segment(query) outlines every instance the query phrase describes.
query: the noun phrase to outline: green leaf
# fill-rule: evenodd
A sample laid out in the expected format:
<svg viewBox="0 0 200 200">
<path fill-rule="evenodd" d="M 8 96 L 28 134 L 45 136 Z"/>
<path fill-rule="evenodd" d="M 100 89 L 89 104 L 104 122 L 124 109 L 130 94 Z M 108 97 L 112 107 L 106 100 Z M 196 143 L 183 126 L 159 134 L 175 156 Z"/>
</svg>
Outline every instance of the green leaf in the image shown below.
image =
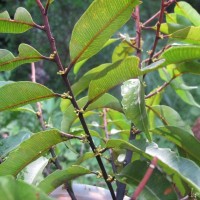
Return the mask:
<svg viewBox="0 0 200 200">
<path fill-rule="evenodd" d="M 72 89 L 74 93 L 76 96 L 86 89 L 88 88 L 89 84 L 94 77 L 109 66 L 110 64 L 111 63 L 107 63 L 103 64 L 90 70 L 81 77 L 77 82 L 72 85 Z"/>
<path fill-rule="evenodd" d="M 165 59 L 166 61 L 163 65 L 173 64 L 177 64 L 182 62 L 197 59 L 199 59 L 200 55 L 200 46 L 186 45 L 184 46 L 174 46 L 168 49 L 162 54 L 160 58 Z"/>
<path fill-rule="evenodd" d="M 7 84 L 1 87 L 0 88 L 0 111 L 8 110 L 11 109 L 15 108 L 31 103 L 40 101 L 54 97 L 56 97 L 56 94 L 52 91 L 44 86 L 40 84 L 26 81 L 21 81 L 23 82 L 18 82 Z"/>
<path fill-rule="evenodd" d="M 74 69 L 74 74 L 77 74 L 80 69 L 85 62 L 87 62 L 89 58 L 87 58 L 75 64 Z M 102 49 L 112 44 L 118 40 L 120 39 L 118 38 L 112 38 L 110 39 L 106 42 L 102 48 Z"/>
<path fill-rule="evenodd" d="M 36 62 L 42 59 L 43 59 L 43 57 L 37 50 L 30 46 L 22 43 L 22 44 L 19 45 L 19 50 L 18 48 L 19 54 L 16 58 L 10 51 L 4 49 L 0 49 L 0 71 L 6 71 L 14 69 L 19 66 L 24 64 L 29 63 Z"/>
<path fill-rule="evenodd" d="M 175 7 L 174 10 L 175 13 L 183 16 L 188 19 L 196 26 L 200 26 L 200 16 L 199 14 L 191 5 L 184 1 L 179 1 L 181 2 L 177 2 Z"/>
<path fill-rule="evenodd" d="M 193 60 L 189 61 L 187 63 L 187 61 L 182 63 L 176 64 L 176 69 L 181 73 L 191 73 L 195 74 L 200 75 L 200 62 L 197 60 Z"/>
<path fill-rule="evenodd" d="M 112 61 L 113 63 L 117 61 L 122 60 L 132 55 L 133 55 L 133 54 L 135 50 L 132 46 L 125 41 L 123 41 L 117 46 L 116 46 L 113 52 L 112 57 Z"/>
<path fill-rule="evenodd" d="M 166 178 L 158 169 L 154 169 L 153 173 L 142 191 L 142 192 L 138 197 L 138 199 L 142 199 L 161 200 L 176 200 L 177 198 L 176 194 L 174 191 L 172 183 L 169 182 Z M 146 162 L 138 160 L 129 164 L 124 168 L 122 169 L 121 173 L 116 175 L 116 179 L 122 182 L 131 186 L 137 186 L 141 181 L 148 168 L 147 162 Z"/>
<path fill-rule="evenodd" d="M 150 140 L 151 142 L 151 137 L 148 130 L 148 120 L 146 111 L 145 107 L 144 92 L 144 87 L 142 82 L 138 79 L 131 79 L 123 83 L 123 85 L 121 89 L 121 93 L 123 97 L 122 101 L 123 109 L 127 118 L 127 119 L 131 120 L 136 127 L 137 128 L 145 133 L 149 141 Z"/>
<path fill-rule="evenodd" d="M 162 23 L 160 29 L 161 32 L 165 34 L 170 34 L 182 29 L 186 28 L 186 26 L 178 24 L 170 23 Z M 156 25 L 155 28 L 153 27 L 155 29 L 156 29 Z"/>
<path fill-rule="evenodd" d="M 75 163 L 75 165 L 79 165 L 85 161 L 89 159 L 96 157 L 95 156 L 93 152 L 87 152 L 85 153 L 81 156 L 79 157 Z"/>
<path fill-rule="evenodd" d="M 25 169 L 23 173 L 24 179 L 23 179 L 26 183 L 33 184 L 37 184 L 38 178 L 39 176 L 41 179 L 42 173 L 44 169 L 47 165 L 49 162 L 49 160 L 48 159 L 44 157 L 41 157 L 36 160 L 30 163 Z"/>
<path fill-rule="evenodd" d="M 186 43 L 199 45 L 200 43 L 200 27 L 196 27 L 190 26 L 191 27 L 187 27 L 172 33 L 172 34 L 169 35 L 169 38 L 176 39 L 176 41 L 178 40 L 183 42 Z"/>
<path fill-rule="evenodd" d="M 94 77 L 94 79 L 90 82 L 88 94 L 89 100 L 91 102 L 98 98 L 112 88 L 118 85 L 131 78 L 137 77 L 141 73 L 138 66 L 139 66 L 139 59 L 136 57 L 129 57 L 121 61 L 119 61 L 108 66 Z"/>
<path fill-rule="evenodd" d="M 200 106 L 194 99 L 191 93 L 190 94 L 190 90 L 194 89 L 198 89 L 197 88 L 196 86 L 189 86 L 185 85 L 185 84 L 181 76 L 179 76 L 180 72 L 179 73 L 176 69 L 176 65 L 175 65 L 171 64 L 173 65 L 168 65 L 166 69 L 165 70 L 161 70 L 159 71 L 160 75 L 163 80 L 168 81 L 173 77 L 176 77 L 172 82 L 171 81 L 170 85 L 175 91 L 178 96 L 186 103 L 193 106 L 200 107 Z"/>
<path fill-rule="evenodd" d="M 12 175 L 16 176 L 23 168 L 33 161 L 41 156 L 47 151 L 48 151 L 50 147 L 66 140 L 58 130 L 53 129 L 51 130 L 43 131 L 36 133 L 28 139 L 19 145 L 15 150 L 11 152 L 4 162 L 0 165 L 0 176 L 7 175 Z"/>
<path fill-rule="evenodd" d="M 16 135 L 12 136 L 12 135 L 7 138 L 3 139 L 0 139 L 0 157 L 2 158 L 4 157 L 11 151 L 21 144 L 23 141 L 28 139 L 28 137 L 29 139 L 31 134 L 30 132 L 26 132 L 22 131 L 20 132 Z"/>
<path fill-rule="evenodd" d="M 66 181 L 66 180 L 69 181 L 76 178 L 77 177 L 88 174 L 89 174 L 93 173 L 89 170 L 80 166 L 73 165 L 67 169 L 63 170 L 58 170 L 54 172 L 45 178 L 38 186 L 41 189 L 46 193 L 48 194 L 52 192 L 54 190 L 59 186 L 67 182 Z"/>
<path fill-rule="evenodd" d="M 167 24 L 177 24 L 185 26 L 192 26 L 192 24 L 189 19 L 188 19 L 182 15 L 181 15 L 174 13 L 169 13 L 171 14 L 166 14 L 166 20 Z"/>
<path fill-rule="evenodd" d="M 18 7 L 14 16 L 14 20 L 11 19 L 8 12 L 6 11 L 0 13 L 0 33 L 21 33 L 25 32 L 30 29 L 34 27 L 35 25 L 30 14 L 25 8 L 21 7 Z"/>
<path fill-rule="evenodd" d="M 164 137 L 178 146 L 189 154 L 193 157 L 200 161 L 199 153 L 200 151 L 200 142 L 186 129 L 173 125 L 174 126 L 170 126 L 160 127 L 150 130 L 152 133 L 160 135 Z"/>
<path fill-rule="evenodd" d="M 122 140 L 114 139 L 112 139 L 107 142 L 106 146 L 107 148 L 128 149 L 128 150 L 136 152 L 142 155 L 146 158 L 151 160 L 155 156 L 159 159 L 158 164 L 162 169 L 163 171 L 173 178 L 173 180 L 175 183 L 177 188 L 181 191 L 183 186 L 180 182 L 181 180 L 185 182 L 190 188 L 194 190 L 198 197 L 200 196 L 200 178 L 199 180 L 200 173 L 200 169 L 198 165 L 197 165 L 192 161 L 185 158 L 178 156 L 174 151 L 173 153 L 170 149 L 162 148 L 158 148 L 158 146 L 154 143 L 152 143 L 148 145 L 144 140 L 142 144 L 141 144 L 136 141 L 135 141 L 131 144 Z"/>
<path fill-rule="evenodd" d="M 96 101 L 89 105 L 86 110 L 85 113 L 86 113 L 89 111 L 99 108 L 104 108 L 102 107 L 109 108 L 116 110 L 120 112 L 122 112 L 122 110 L 121 106 L 119 102 L 116 98 L 109 94 L 104 94 L 103 96 Z M 61 129 L 66 131 L 67 133 L 70 129 L 70 128 L 75 120 L 77 119 L 77 116 L 75 112 L 74 113 L 74 108 L 71 104 L 64 113 L 63 116 L 63 118 L 61 124 Z M 82 108 L 88 101 L 88 97 L 85 97 L 77 101 L 78 105 Z"/>
<path fill-rule="evenodd" d="M 81 17 L 75 26 L 72 33 L 72 37 L 70 43 L 70 54 L 72 62 L 73 63 L 83 60 L 92 56 L 102 49 L 102 47 L 114 33 L 128 21 L 131 16 L 134 7 L 139 4 L 139 0 L 121 0 L 120 2 L 115 0 L 95 0 Z"/>
<path fill-rule="evenodd" d="M 43 191 L 32 185 L 28 185 L 28 184 L 20 180 L 16 180 L 11 176 L 2 176 L 4 177 L 0 177 L 0 195 L 2 200 L 21 200 L 25 199 L 32 200 L 53 200 L 53 199 L 47 196 Z"/>
<path fill-rule="evenodd" d="M 154 126 L 151 127 L 151 129 L 158 128 L 160 126 L 166 125 L 175 126 L 184 130 L 188 132 L 193 135 L 191 128 L 182 120 L 179 114 L 175 110 L 170 107 L 163 105 L 155 105 L 157 106 L 152 106 L 150 110 L 151 110 L 151 112 L 155 113 L 154 119 L 150 119 L 154 121 Z M 158 118 L 160 120 L 158 121 Z"/>
</svg>

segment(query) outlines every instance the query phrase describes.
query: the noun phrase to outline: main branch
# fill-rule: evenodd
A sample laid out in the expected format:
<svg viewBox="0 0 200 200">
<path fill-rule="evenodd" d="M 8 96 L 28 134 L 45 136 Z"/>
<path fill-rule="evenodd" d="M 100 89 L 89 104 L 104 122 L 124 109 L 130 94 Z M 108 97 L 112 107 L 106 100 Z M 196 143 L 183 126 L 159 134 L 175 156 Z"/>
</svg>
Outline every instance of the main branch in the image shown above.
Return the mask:
<svg viewBox="0 0 200 200">
<path fill-rule="evenodd" d="M 54 55 L 54 60 L 57 66 L 59 71 L 63 72 L 65 71 L 61 61 L 59 55 L 57 51 L 55 40 L 52 34 L 47 14 L 45 11 L 45 9 L 42 4 L 40 0 L 36 0 L 37 3 L 39 7 L 43 18 L 44 24 L 44 28 L 48 38 L 51 48 L 52 51 Z M 69 92 L 69 93 L 71 97 L 71 102 L 77 112 L 78 116 L 86 135 L 89 142 L 89 144 L 91 148 L 94 153 L 96 152 L 96 147 L 94 143 L 86 123 L 82 112 L 79 112 L 80 110 L 72 90 L 71 87 L 69 80 L 66 76 L 65 73 L 61 74 L 61 75 L 64 82 L 65 86 Z M 102 172 L 103 177 L 109 189 L 113 200 L 115 200 L 115 194 L 111 183 L 108 178 L 108 175 L 105 168 L 101 158 L 100 155 L 97 155 L 96 158 L 100 168 Z"/>
</svg>

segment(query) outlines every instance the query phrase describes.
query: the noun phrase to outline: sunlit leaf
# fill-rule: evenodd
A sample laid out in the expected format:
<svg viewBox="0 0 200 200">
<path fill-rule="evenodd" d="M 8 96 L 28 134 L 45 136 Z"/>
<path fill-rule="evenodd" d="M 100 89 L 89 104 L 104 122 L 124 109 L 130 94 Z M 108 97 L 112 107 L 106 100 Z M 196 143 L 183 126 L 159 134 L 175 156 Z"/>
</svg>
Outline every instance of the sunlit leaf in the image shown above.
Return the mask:
<svg viewBox="0 0 200 200">
<path fill-rule="evenodd" d="M 40 101 L 54 97 L 56 97 L 56 94 L 52 91 L 44 86 L 40 84 L 26 81 L 21 81 L 23 82 L 18 82 L 7 84 L 1 87 L 0 88 L 0 111 L 8 110 L 11 109 L 15 108 L 34 102 Z"/>
<path fill-rule="evenodd" d="M 70 43 L 70 54 L 72 63 L 83 60 L 90 57 L 100 51 L 102 47 L 108 40 L 120 27 L 126 23 L 131 16 L 134 7 L 139 4 L 139 0 L 121 0 L 120 2 L 115 0 L 100 0 L 102 1 L 95 0 L 81 17 L 75 26 L 72 33 L 72 37 Z"/>
<path fill-rule="evenodd" d="M 87 58 L 75 64 L 74 69 L 74 74 L 77 74 L 80 69 L 85 62 L 88 62 L 86 61 L 90 58 Z M 110 39 L 104 44 L 102 48 L 104 48 L 112 44 L 118 40 L 120 39 L 118 38 L 112 38 Z"/>
<path fill-rule="evenodd" d="M 193 44 L 199 45 L 200 43 L 200 27 L 196 27 L 190 26 L 191 27 L 187 27 L 172 33 L 172 34 L 169 35 L 169 38 L 176 39 L 176 40 L 180 40 L 182 42 Z"/>
<path fill-rule="evenodd" d="M 14 16 L 14 20 L 11 19 L 8 12 L 6 11 L 0 13 L 0 33 L 21 33 L 25 32 L 30 29 L 34 27 L 35 23 L 34 23 L 32 18 L 30 14 L 25 8 L 21 7 L 18 7 Z"/>
<path fill-rule="evenodd" d="M 4 200 L 20 200 L 24 199 L 33 200 L 53 200 L 53 199 L 49 197 L 41 190 L 35 186 L 31 185 L 29 185 L 26 183 L 20 180 L 15 180 L 14 177 L 10 176 L 4 176 L 0 177 L 0 191 L 1 199 Z"/>
<path fill-rule="evenodd" d="M 13 151 L 12 151 L 2 164 L 0 166 L 0 176 L 7 175 L 12 175 L 16 176 L 23 168 L 33 161 L 41 156 L 46 152 L 48 151 L 50 147 L 66 140 L 58 130 L 53 129 L 51 130 L 43 131 L 36 133 L 28 139 L 23 142 Z"/>
<path fill-rule="evenodd" d="M 167 24 L 177 24 L 185 26 L 192 26 L 192 24 L 189 19 L 188 19 L 182 15 L 181 15 L 174 13 L 169 13 L 171 14 L 166 14 L 166 20 Z"/>
<path fill-rule="evenodd" d="M 186 61 L 197 59 L 199 59 L 200 55 L 200 46 L 186 45 L 184 46 L 175 46 L 168 49 L 162 54 L 160 58 L 164 58 L 166 61 L 165 65 L 170 64 L 177 64 Z"/>
<path fill-rule="evenodd" d="M 38 186 L 40 188 L 46 193 L 48 194 L 52 192 L 54 190 L 59 186 L 67 182 L 66 181 L 66 180 L 69 181 L 83 175 L 89 174 L 93 173 L 91 171 L 83 167 L 74 165 L 64 170 L 58 170 L 54 172 L 45 178 Z"/>
<path fill-rule="evenodd" d="M 161 32 L 165 34 L 170 34 L 182 29 L 186 28 L 186 26 L 178 24 L 172 23 L 162 23 L 160 29 Z M 156 25 L 155 28 L 153 29 L 156 29 Z"/>
<path fill-rule="evenodd" d="M 135 50 L 132 46 L 125 41 L 123 41 L 118 45 L 116 46 L 113 52 L 112 57 L 112 61 L 113 63 L 120 60 L 127 58 L 129 56 L 133 55 L 133 54 Z"/>
<path fill-rule="evenodd" d="M 183 16 L 188 19 L 196 26 L 200 26 L 200 16 L 198 12 L 188 3 L 184 1 L 179 1 L 181 2 L 177 2 L 175 7 L 174 10 L 175 13 Z"/>
<path fill-rule="evenodd" d="M 131 78 L 136 77 L 141 74 L 141 73 L 138 66 L 139 66 L 139 59 L 136 57 L 129 57 L 121 61 L 119 61 L 108 66 L 94 77 L 94 79 L 90 82 L 88 94 L 89 100 L 91 102 L 99 97 L 105 93 L 112 88 L 118 85 Z"/>
<path fill-rule="evenodd" d="M 16 57 L 9 51 L 4 49 L 0 49 L 0 71 L 6 71 L 11 70 L 19 66 L 24 64 L 29 63 L 35 62 L 40 60 L 44 58 L 43 57 L 37 50 L 30 46 L 26 44 L 20 44 L 18 51 L 19 51 L 19 55 Z"/>
<path fill-rule="evenodd" d="M 125 82 L 124 82 L 121 88 L 121 93 L 123 97 L 122 101 L 123 109 L 127 118 L 127 119 L 131 120 L 136 127 L 137 128 L 145 133 L 149 141 L 150 140 L 151 142 L 151 136 L 149 135 L 148 126 L 148 120 L 145 106 L 144 93 L 144 87 L 142 82 L 138 79 L 131 79 Z"/>
</svg>

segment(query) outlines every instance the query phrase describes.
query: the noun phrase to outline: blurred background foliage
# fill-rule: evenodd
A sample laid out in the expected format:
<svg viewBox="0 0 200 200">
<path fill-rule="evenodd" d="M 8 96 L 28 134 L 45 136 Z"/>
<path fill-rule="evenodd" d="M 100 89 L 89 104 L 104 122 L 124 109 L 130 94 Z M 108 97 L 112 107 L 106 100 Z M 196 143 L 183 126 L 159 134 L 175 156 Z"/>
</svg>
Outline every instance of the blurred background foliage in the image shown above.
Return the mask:
<svg viewBox="0 0 200 200">
<path fill-rule="evenodd" d="M 68 46 L 73 28 L 76 22 L 93 0 L 54 0 L 52 6 L 50 6 L 49 15 L 50 22 L 54 36 L 55 36 L 59 53 L 64 64 L 67 66 L 69 62 L 69 51 Z M 25 33 L 17 35 L 7 34 L 0 34 L 0 49 L 7 49 L 17 56 L 18 52 L 17 50 L 20 43 L 26 43 L 31 45 L 44 55 L 49 56 L 51 52 L 45 34 L 35 28 Z M 21 130 L 29 130 L 33 132 L 40 130 L 38 121 L 35 115 L 29 113 L 15 112 L 6 112 L 0 112 L 0 132 L 2 133 L 17 134 Z M 175 109 L 188 124 L 192 125 L 197 117 L 199 117 L 199 108 L 186 105 L 175 93 L 170 87 L 168 87 L 162 101 L 162 104 L 170 106 Z M 56 75 L 57 71 L 57 68 L 54 63 L 46 62 L 36 63 L 37 71 L 37 81 L 43 84 L 57 92 L 65 92 L 63 89 L 61 79 Z M 16 8 L 19 7 L 25 7 L 31 14 L 34 21 L 39 24 L 42 24 L 41 16 L 34 0 L 0 0 L 0 12 L 7 10 L 13 18 Z M 85 72 L 103 63 L 110 62 L 114 48 L 118 44 L 114 43 L 114 44 L 104 49 L 88 61 L 81 69 L 78 74 L 74 75 L 71 71 L 70 80 L 73 83 L 77 81 Z M 59 100 L 51 100 L 43 102 L 44 118 L 49 126 L 60 127 L 61 118 L 61 114 L 59 107 Z M 10 72 L 0 72 L 0 81 L 4 81 L 11 80 L 15 81 L 30 80 L 31 74 L 31 69 L 30 65 L 25 65 Z M 155 0 L 151 1 L 147 0 L 143 0 L 143 4 L 141 6 L 141 21 L 144 22 L 155 13 L 159 10 L 160 4 L 160 0 Z M 198 86 L 198 89 L 191 91 L 196 101 L 200 103 L 200 80 L 198 76 L 186 74 L 184 77 L 186 84 L 192 86 Z M 147 83 L 146 94 L 154 88 L 163 84 L 157 72 L 154 72 L 145 77 L 146 85 Z M 143 32 L 143 58 L 148 56 L 147 51 L 151 49 L 154 38 L 154 32 L 150 30 Z M 132 19 L 119 31 L 122 33 L 128 33 L 131 37 L 135 37 L 135 25 Z M 200 12 L 200 0 L 186 0 L 199 12 Z M 117 98 L 121 99 L 120 88 L 116 88 L 111 91 Z M 160 41 L 158 47 L 158 49 L 167 41 Z M 172 13 L 173 9 L 172 5 L 167 11 Z M 149 25 L 155 25 L 155 21 Z M 44 4 L 47 1 L 43 0 Z M 117 38 L 119 33 L 116 33 Z"/>
</svg>

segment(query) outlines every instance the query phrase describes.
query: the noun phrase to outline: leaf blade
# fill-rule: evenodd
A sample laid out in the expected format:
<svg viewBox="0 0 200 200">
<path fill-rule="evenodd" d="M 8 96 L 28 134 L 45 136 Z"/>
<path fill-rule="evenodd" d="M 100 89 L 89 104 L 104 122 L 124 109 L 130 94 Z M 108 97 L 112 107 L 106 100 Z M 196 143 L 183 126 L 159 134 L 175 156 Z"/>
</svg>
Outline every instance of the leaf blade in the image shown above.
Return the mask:
<svg viewBox="0 0 200 200">
<path fill-rule="evenodd" d="M 122 25 L 126 23 L 131 16 L 132 11 L 135 6 L 139 4 L 139 0 L 121 0 L 120 2 L 113 0 L 105 0 L 99 1 L 95 0 L 86 11 L 79 20 L 75 26 L 72 33 L 72 37 L 70 43 L 70 56 L 73 63 L 83 60 L 97 53 L 105 43 Z"/>
</svg>

